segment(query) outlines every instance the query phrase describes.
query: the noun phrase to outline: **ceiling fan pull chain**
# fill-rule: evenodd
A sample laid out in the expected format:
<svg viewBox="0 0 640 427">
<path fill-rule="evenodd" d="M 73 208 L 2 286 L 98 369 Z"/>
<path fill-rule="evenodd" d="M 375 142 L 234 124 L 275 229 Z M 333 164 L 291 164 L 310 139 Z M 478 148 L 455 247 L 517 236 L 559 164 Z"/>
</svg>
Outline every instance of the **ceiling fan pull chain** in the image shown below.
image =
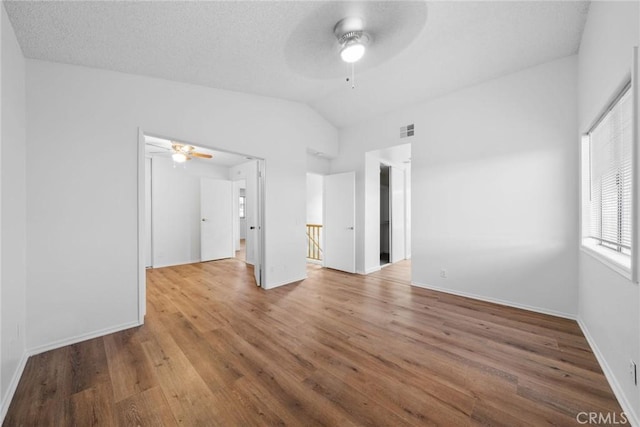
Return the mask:
<svg viewBox="0 0 640 427">
<path fill-rule="evenodd" d="M 351 88 L 354 89 L 355 89 L 355 63 L 351 63 Z"/>
</svg>

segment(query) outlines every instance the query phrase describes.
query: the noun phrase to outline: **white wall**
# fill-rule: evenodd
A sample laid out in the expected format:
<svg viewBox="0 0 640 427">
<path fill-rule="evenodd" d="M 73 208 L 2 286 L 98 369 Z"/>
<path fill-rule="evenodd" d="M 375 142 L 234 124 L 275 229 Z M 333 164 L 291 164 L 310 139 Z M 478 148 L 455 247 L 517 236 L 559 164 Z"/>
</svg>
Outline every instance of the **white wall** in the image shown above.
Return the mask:
<svg viewBox="0 0 640 427">
<path fill-rule="evenodd" d="M 481 84 L 341 130 L 341 157 L 332 162 L 332 171 L 357 170 L 357 199 L 358 253 L 363 254 L 370 249 L 363 245 L 364 191 L 365 152 L 407 142 L 412 142 L 412 277 L 416 284 L 567 316 L 577 314 L 577 172 L 576 57 L 568 57 Z M 399 141 L 399 127 L 415 122 L 417 136 Z M 448 279 L 440 279 L 440 268 L 448 269 Z M 364 256 L 358 255 L 358 270 L 364 267 Z"/>
<path fill-rule="evenodd" d="M 306 220 L 306 224 L 323 224 L 323 202 L 324 180 L 322 175 L 311 173 L 307 173 L 306 178 L 306 201 L 307 199 Z"/>
<path fill-rule="evenodd" d="M 2 86 L 3 88 L 2 80 L 4 65 L 3 67 L 2 55 L 4 50 L 2 47 L 2 40 L 7 40 L 7 37 L 3 33 L 5 26 L 4 22 L 8 21 L 5 17 L 6 12 L 3 7 L 0 7 L 0 178 L 2 173 L 2 162 L 3 124 L 3 107 Z M 4 419 L 10 398 L 7 393 L 2 391 L 2 363 L 3 359 L 2 354 L 3 349 L 2 340 L 3 333 L 0 337 L 0 421 L 1 423 Z M 3 287 L 2 284 L 2 254 L 1 243 L 0 246 L 0 334 L 2 330 L 2 301 L 1 296 Z M 2 190 L 0 184 L 0 243 L 2 240 L 2 229 L 1 225 L 2 213 Z"/>
<path fill-rule="evenodd" d="M 0 420 L 4 417 L 9 403 L 26 360 L 25 333 L 26 304 L 25 299 L 26 273 L 26 238 L 25 153 L 26 139 L 25 62 L 4 8 L 0 5 L 1 15 L 1 105 L 0 186 L 0 224 L 1 246 L 0 250 L 1 330 L 0 354 L 1 366 L 0 375 L 1 381 L 0 394 L 2 403 Z"/>
<path fill-rule="evenodd" d="M 632 359 L 640 363 L 640 306 L 638 286 L 582 251 L 579 258 L 579 320 L 594 349 L 617 396 L 628 415 L 632 415 L 637 426 L 640 412 L 640 394 L 637 386 L 633 385 L 628 374 L 628 363 Z M 579 55 L 579 131 L 584 134 L 629 76 L 632 46 L 640 44 L 639 2 L 592 2 L 582 39 Z"/>
<path fill-rule="evenodd" d="M 266 209 L 264 286 L 268 288 L 306 278 L 304 238 L 305 208 L 305 183 L 307 146 L 324 152 L 337 151 L 337 131 L 310 108 L 297 103 L 144 77 L 42 61 L 27 60 L 27 170 L 27 258 L 30 266 L 27 276 L 28 347 L 42 349 L 85 338 L 92 335 L 130 326 L 137 323 L 137 127 L 151 134 L 188 141 L 193 144 L 252 155 L 266 159 Z"/>
<path fill-rule="evenodd" d="M 171 158 L 154 156 L 152 162 L 152 182 L 153 266 L 157 268 L 165 266 L 191 263 L 200 261 L 200 178 L 206 178 L 228 180 L 229 168 L 207 164 L 205 160 L 193 160 L 174 167 L 174 163 Z"/>
<path fill-rule="evenodd" d="M 325 175 L 329 173 L 330 169 L 330 159 L 326 157 L 320 157 L 313 154 L 307 153 L 307 172 L 313 173 L 321 175 Z"/>
</svg>

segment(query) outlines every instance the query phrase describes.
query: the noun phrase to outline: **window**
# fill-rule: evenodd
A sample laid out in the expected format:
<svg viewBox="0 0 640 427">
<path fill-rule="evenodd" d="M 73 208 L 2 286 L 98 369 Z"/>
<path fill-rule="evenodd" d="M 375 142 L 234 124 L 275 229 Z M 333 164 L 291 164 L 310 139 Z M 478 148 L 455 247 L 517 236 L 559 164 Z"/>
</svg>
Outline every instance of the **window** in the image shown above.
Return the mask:
<svg viewBox="0 0 640 427">
<path fill-rule="evenodd" d="M 622 267 L 623 272 L 630 273 L 631 261 L 632 229 L 632 184 L 633 180 L 632 165 L 632 129 L 633 113 L 631 92 L 627 86 L 587 134 L 583 137 L 582 150 L 582 247 L 591 251 L 615 268 Z"/>
<path fill-rule="evenodd" d="M 245 196 L 239 196 L 239 217 L 242 219 L 246 218 L 245 217 Z"/>
</svg>

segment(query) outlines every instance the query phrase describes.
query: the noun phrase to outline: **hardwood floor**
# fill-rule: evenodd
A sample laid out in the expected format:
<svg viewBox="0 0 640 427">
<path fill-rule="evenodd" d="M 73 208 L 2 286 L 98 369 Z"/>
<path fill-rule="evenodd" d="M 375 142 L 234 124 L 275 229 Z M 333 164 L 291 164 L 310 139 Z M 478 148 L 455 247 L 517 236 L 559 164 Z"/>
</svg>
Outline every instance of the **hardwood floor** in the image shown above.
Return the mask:
<svg viewBox="0 0 640 427">
<path fill-rule="evenodd" d="M 246 240 L 244 239 L 240 239 L 240 244 L 239 249 L 235 251 L 235 258 L 242 261 L 246 261 Z"/>
<path fill-rule="evenodd" d="M 406 425 L 578 425 L 575 418 L 579 412 L 618 413 L 622 412 L 576 322 L 408 286 L 409 263 L 396 264 L 366 278 L 311 266 L 307 281 L 264 292 L 253 284 L 251 267 L 236 259 L 148 270 L 148 314 L 144 326 L 51 351 L 30 358 L 5 421 L 4 426 L 128 426 L 375 425 L 401 426 Z"/>
</svg>

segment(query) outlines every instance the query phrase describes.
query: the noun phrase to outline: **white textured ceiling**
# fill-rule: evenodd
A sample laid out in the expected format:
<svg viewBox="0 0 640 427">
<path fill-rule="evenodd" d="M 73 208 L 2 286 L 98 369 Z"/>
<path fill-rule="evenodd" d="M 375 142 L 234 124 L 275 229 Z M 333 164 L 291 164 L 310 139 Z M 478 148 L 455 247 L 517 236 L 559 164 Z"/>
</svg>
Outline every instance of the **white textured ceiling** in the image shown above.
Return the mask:
<svg viewBox="0 0 640 427">
<path fill-rule="evenodd" d="M 404 2 L 230 1 L 192 2 L 62 1 L 48 2 L 4 1 L 5 6 L 26 57 L 152 76 L 218 88 L 276 97 L 307 103 L 336 126 L 341 127 L 470 85 L 577 52 L 588 8 L 588 2 L 566 1 L 522 2 Z M 345 80 L 349 69 L 340 61 L 332 30 L 338 19 L 350 15 L 361 15 L 374 36 L 368 54 L 356 67 L 356 89 L 352 90 Z"/>
</svg>

